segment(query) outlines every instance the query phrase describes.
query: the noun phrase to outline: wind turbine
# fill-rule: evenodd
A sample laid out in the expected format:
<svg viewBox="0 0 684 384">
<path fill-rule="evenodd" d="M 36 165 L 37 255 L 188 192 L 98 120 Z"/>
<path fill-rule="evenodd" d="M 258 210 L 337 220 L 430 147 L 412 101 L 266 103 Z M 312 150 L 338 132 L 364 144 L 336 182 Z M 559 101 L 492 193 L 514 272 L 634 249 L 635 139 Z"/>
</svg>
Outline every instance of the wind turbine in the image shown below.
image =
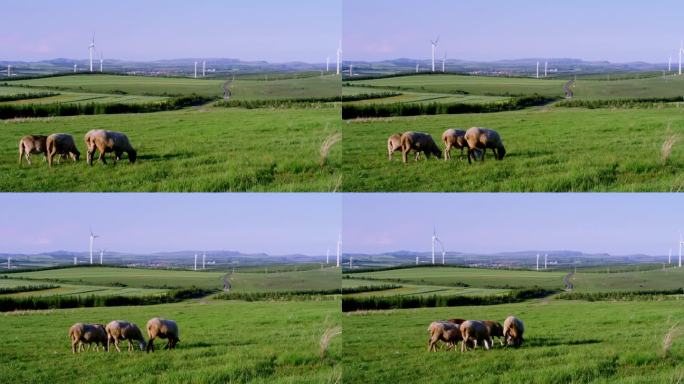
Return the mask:
<svg viewBox="0 0 684 384">
<path fill-rule="evenodd" d="M 547 267 L 547 260 L 548 254 L 545 254 L 544 259 L 544 268 L 546 271 Z"/>
<path fill-rule="evenodd" d="M 205 269 L 205 265 L 206 253 L 203 253 L 202 260 L 202 267 L 203 271 Z"/>
<path fill-rule="evenodd" d="M 77 71 L 77 64 L 74 64 L 74 73 L 78 72 Z"/>
<path fill-rule="evenodd" d="M 432 55 L 432 72 L 435 72 L 435 59 L 436 49 L 439 39 L 439 35 L 433 42 L 431 39 Z"/>
<path fill-rule="evenodd" d="M 536 257 L 536 269 L 538 272 L 539 268 L 539 264 L 540 254 L 537 254 Z"/>
<path fill-rule="evenodd" d="M 92 41 L 90 45 L 89 46 L 89 62 L 90 66 L 89 66 L 91 74 L 93 71 L 93 55 L 95 48 L 95 44 L 94 35 L 93 33 Z"/>
<path fill-rule="evenodd" d="M 93 263 L 93 249 L 94 239 L 99 237 L 99 235 L 95 235 L 92 231 L 92 227 L 90 230 L 90 240 L 89 244 L 91 245 L 89 247 L 90 261 L 91 266 Z"/>
<path fill-rule="evenodd" d="M 336 54 L 336 74 L 339 75 L 340 75 L 341 63 L 342 47 L 342 43 L 340 39 L 339 44 Z"/>
<path fill-rule="evenodd" d="M 336 266 L 339 267 L 340 267 L 341 246 L 342 245 L 341 234 L 338 234 L 338 238 L 336 252 L 336 258 L 337 258 L 336 262 Z"/>
<path fill-rule="evenodd" d="M 329 264 L 329 258 L 330 252 L 329 247 L 326 252 L 326 264 Z"/>
<path fill-rule="evenodd" d="M 7 77 L 10 77 L 11 75 L 11 66 L 12 65 L 8 64 L 7 69 Z"/>
<path fill-rule="evenodd" d="M 103 54 L 104 53 L 100 52 L 100 72 L 103 73 Z"/>
<path fill-rule="evenodd" d="M 326 72 L 329 72 L 330 57 L 328 55 L 326 58 Z"/>
<path fill-rule="evenodd" d="M 547 75 L 548 65 L 548 60 L 545 61 L 544 72 L 544 76 L 546 79 Z"/>
<path fill-rule="evenodd" d="M 196 272 L 197 268 L 197 259 L 198 255 L 196 253 L 194 256 L 194 269 Z"/>
<path fill-rule="evenodd" d="M 441 241 L 438 237 L 436 233 L 436 229 L 437 228 L 433 227 L 432 246 L 432 263 L 434 266 L 435 262 L 435 244 L 438 242 L 442 251 L 442 263 L 444 266 L 445 262 L 445 251 L 443 245 Z"/>
<path fill-rule="evenodd" d="M 416 256 L 416 265 L 419 265 L 419 256 Z"/>
<path fill-rule="evenodd" d="M 202 64 L 202 77 L 205 77 L 206 61 L 204 60 Z"/>
<path fill-rule="evenodd" d="M 197 69 L 198 63 L 196 60 L 194 63 L 194 78 L 197 78 Z"/>
<path fill-rule="evenodd" d="M 668 65 L 668 72 L 671 72 L 672 56 L 669 56 Z"/>
<path fill-rule="evenodd" d="M 77 257 L 75 256 L 74 255 L 73 262 L 74 260 L 74 265 L 77 265 L 78 263 Z"/>
<path fill-rule="evenodd" d="M 100 252 L 100 265 L 103 265 L 103 255 L 106 250 L 106 249 L 102 250 Z"/>
<path fill-rule="evenodd" d="M 445 52 L 444 54 L 442 64 L 442 72 L 445 73 L 445 68 L 446 58 L 447 56 Z"/>
<path fill-rule="evenodd" d="M 349 76 L 352 77 L 353 75 L 353 64 L 350 64 L 349 69 Z"/>
<path fill-rule="evenodd" d="M 671 264 L 672 249 L 670 247 L 668 257 L 668 264 Z"/>
<path fill-rule="evenodd" d="M 420 72 L 419 71 L 419 63 L 416 63 L 416 73 Z"/>
<path fill-rule="evenodd" d="M 350 256 L 349 261 L 349 268 L 352 269 L 353 267 L 353 257 Z"/>
<path fill-rule="evenodd" d="M 682 41 L 681 43 L 680 41 L 679 58 L 679 72 L 678 70 L 679 75 L 682 75 L 682 55 L 684 52 L 684 41 Z"/>
<path fill-rule="evenodd" d="M 679 250 L 679 261 L 678 265 L 681 269 L 682 265 L 682 247 L 684 244 L 684 238 L 683 240 L 682 235 L 680 232 Z"/>
<path fill-rule="evenodd" d="M 537 61 L 536 66 L 536 77 L 538 80 L 539 76 L 539 69 L 540 65 L 539 61 Z"/>
</svg>

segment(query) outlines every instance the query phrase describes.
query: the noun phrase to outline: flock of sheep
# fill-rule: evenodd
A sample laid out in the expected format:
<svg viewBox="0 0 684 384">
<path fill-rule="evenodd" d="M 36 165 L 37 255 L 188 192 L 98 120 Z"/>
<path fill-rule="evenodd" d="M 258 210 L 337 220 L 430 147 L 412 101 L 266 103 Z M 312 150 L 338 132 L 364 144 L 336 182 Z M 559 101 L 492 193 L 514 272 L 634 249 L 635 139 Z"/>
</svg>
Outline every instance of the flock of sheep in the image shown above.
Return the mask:
<svg viewBox="0 0 684 384">
<path fill-rule="evenodd" d="M 70 156 L 74 162 L 79 161 L 80 153 L 76 146 L 72 136 L 64 133 L 58 133 L 47 136 L 41 135 L 29 135 L 22 137 L 19 143 L 19 165 L 24 157 L 28 164 L 31 164 L 30 155 L 43 153 L 50 167 L 56 155 L 60 155 L 60 159 L 65 159 Z M 125 134 L 119 132 L 106 130 L 92 130 L 87 132 L 84 139 L 87 149 L 87 163 L 92 166 L 93 156 L 97 150 L 99 153 L 99 160 L 106 164 L 105 153 L 114 153 L 114 162 L 121 159 L 123 152 L 127 153 L 130 162 L 135 163 L 137 156 L 137 152 L 131 145 L 128 138 Z"/>
<path fill-rule="evenodd" d="M 149 320 L 147 323 L 148 342 L 146 342 L 141 331 L 137 325 L 133 323 L 125 321 L 112 321 L 106 325 L 100 324 L 75 323 L 69 330 L 69 335 L 71 342 L 72 352 L 75 353 L 85 350 L 85 344 L 88 344 L 88 350 L 90 350 L 91 344 L 95 344 L 94 350 L 99 351 L 100 344 L 105 351 L 109 351 L 113 342 L 117 351 L 121 352 L 119 345 L 119 341 L 128 340 L 128 351 L 134 351 L 133 342 L 137 342 L 141 351 L 144 350 L 148 352 L 154 351 L 154 339 L 159 338 L 169 340 L 165 349 L 173 349 L 179 341 L 179 329 L 175 321 L 163 319 L 156 317 Z"/>
<path fill-rule="evenodd" d="M 502 160 L 506 153 L 505 149 L 500 136 L 495 130 L 484 128 L 474 127 L 465 131 L 457 129 L 447 129 L 442 136 L 442 141 L 445 145 L 444 156 L 445 161 L 451 158 L 451 148 L 461 149 L 461 156 L 463 156 L 463 150 L 468 149 L 468 161 L 475 160 L 479 157 L 484 161 L 486 150 L 491 149 L 494 155 L 497 160 Z M 402 134 L 394 134 L 389 137 L 387 141 L 388 156 L 390 161 L 392 160 L 392 154 L 397 151 L 401 151 L 404 163 L 408 162 L 408 154 L 412 151 L 416 152 L 415 161 L 419 160 L 421 151 L 429 158 L 431 154 L 438 158 L 442 158 L 442 152 L 435 142 L 430 134 L 422 132 L 416 132 L 410 131 Z"/>
<path fill-rule="evenodd" d="M 458 342 L 461 341 L 461 352 L 465 352 L 470 344 L 475 349 L 480 343 L 488 350 L 493 347 L 493 338 L 499 336 L 501 345 L 504 346 L 504 339 L 507 346 L 508 345 L 516 347 L 522 346 L 524 330 L 524 324 L 518 317 L 510 316 L 505 319 L 503 326 L 499 323 L 495 321 L 486 320 L 482 321 L 476 320 L 454 319 L 450 319 L 446 321 L 435 321 L 430 324 L 428 328 L 429 335 L 428 344 L 428 351 L 436 351 L 437 342 L 441 341 L 445 343 L 448 349 L 456 349 Z"/>
</svg>

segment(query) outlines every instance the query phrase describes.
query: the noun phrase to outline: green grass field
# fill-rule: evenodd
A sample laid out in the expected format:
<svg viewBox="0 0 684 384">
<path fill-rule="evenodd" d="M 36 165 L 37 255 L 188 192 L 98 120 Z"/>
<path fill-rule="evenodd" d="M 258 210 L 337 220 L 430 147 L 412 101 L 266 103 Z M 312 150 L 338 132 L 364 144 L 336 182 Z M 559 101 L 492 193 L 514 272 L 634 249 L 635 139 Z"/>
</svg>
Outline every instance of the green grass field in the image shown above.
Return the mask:
<svg viewBox="0 0 684 384">
<path fill-rule="evenodd" d="M 435 295 L 446 296 L 488 296 L 502 294 L 508 291 L 504 289 L 480 288 L 465 288 L 449 286 L 442 286 L 434 284 L 422 284 L 424 285 L 400 283 L 400 284 L 379 281 L 358 279 L 342 279 L 342 288 L 359 287 L 370 287 L 390 284 L 399 285 L 401 287 L 378 291 L 370 291 L 345 295 L 345 297 L 349 296 L 356 297 L 381 296 L 431 296 Z"/>
<path fill-rule="evenodd" d="M 162 294 L 168 290 L 163 289 L 128 287 L 120 287 L 91 285 L 87 283 L 79 285 L 59 282 L 58 284 L 53 281 L 37 280 L 9 279 L 4 278 L 0 280 L 0 288 L 5 288 L 29 286 L 52 285 L 58 285 L 58 287 L 47 289 L 14 293 L 2 295 L 0 297 L 7 296 L 17 297 L 38 296 L 89 296 L 93 295 L 98 296 L 144 296 Z M 99 284 L 109 284 L 106 280 Z"/>
<path fill-rule="evenodd" d="M 129 104 L 148 103 L 160 102 L 166 100 L 166 97 L 154 96 L 128 95 L 103 94 L 93 93 L 81 93 L 65 91 L 60 91 L 59 95 L 30 99 L 25 99 L 13 101 L 1 102 L 0 105 L 5 104 L 25 105 L 30 104 L 77 104 L 100 103 L 104 104 L 113 103 Z M 23 88 L 28 94 L 40 92 L 30 88 Z M 0 87 L 0 95 L 3 90 L 4 87 Z M 17 90 L 22 88 L 13 88 Z"/>
<path fill-rule="evenodd" d="M 551 289 L 564 289 L 563 278 L 567 272 L 542 272 L 523 270 L 484 269 L 472 268 L 438 267 L 429 268 L 411 268 L 387 270 L 383 271 L 348 274 L 351 278 L 370 278 L 375 280 L 379 279 L 391 283 L 403 284 L 447 286 L 456 287 L 465 284 L 471 288 L 522 288 L 536 286 Z"/>
<path fill-rule="evenodd" d="M 684 375 L 684 338 L 678 333 L 666 357 L 663 351 L 663 341 L 667 332 L 684 316 L 684 304 L 678 301 L 626 303 L 603 302 L 597 303 L 556 300 L 539 300 L 522 303 L 492 306 L 437 308 L 346 313 L 342 320 L 344 329 L 343 350 L 344 382 L 349 383 L 432 383 L 437 382 L 472 383 L 677 383 Z M 427 353 L 427 327 L 431 321 L 456 317 L 470 319 L 493 319 L 501 322 L 511 313 L 525 321 L 525 342 L 519 350 L 497 346 L 491 351 L 477 350 L 464 353 L 450 351 Z"/>
<path fill-rule="evenodd" d="M 326 165 L 321 165 L 321 145 L 327 137 L 340 130 L 339 108 L 306 109 L 260 110 L 203 107 L 158 113 L 61 117 L 42 119 L 19 119 L 0 122 L 0 191 L 90 191 L 118 192 L 123 191 L 168 192 L 191 191 L 211 192 L 236 191 L 332 191 L 339 188 L 341 177 L 339 172 L 341 157 L 340 145 L 332 146 Z M 17 143 L 22 136 L 29 134 L 48 134 L 62 132 L 72 134 L 81 153 L 82 161 L 76 164 L 69 161 L 49 169 L 40 156 L 33 156 L 33 165 L 18 165 Z M 118 164 L 86 166 L 86 149 L 82 139 L 86 132 L 94 128 L 121 131 L 127 134 L 132 144 L 138 150 L 138 163 L 131 165 L 126 158 Z"/>
<path fill-rule="evenodd" d="M 136 76 L 99 75 L 71 75 L 6 82 L 10 85 L 14 84 L 47 89 L 94 93 L 143 95 L 144 96 L 173 96 L 193 94 L 210 97 L 222 97 L 225 80 L 209 79 L 176 78 Z M 244 80 L 236 79 L 231 86 L 232 97 L 236 99 L 269 99 L 330 97 L 340 95 L 340 86 L 339 76 L 321 76 L 292 79 L 260 80 Z"/>
<path fill-rule="evenodd" d="M 584 292 L 605 291 L 622 291 L 645 290 L 664 290 L 682 288 L 684 287 L 684 270 L 681 268 L 668 268 L 664 269 L 656 269 L 645 271 L 624 272 L 610 273 L 583 273 L 579 272 L 573 275 L 570 280 L 574 287 L 574 291 Z"/>
<path fill-rule="evenodd" d="M 255 273 L 235 272 L 230 275 L 231 291 L 238 292 L 256 292 L 279 291 L 331 290 L 340 288 L 340 268 L 326 268 L 324 269 L 313 269 L 302 271 L 281 272 L 267 273 Z"/>
<path fill-rule="evenodd" d="M 536 191 L 578 192 L 584 191 L 680 191 L 684 189 L 684 147 L 680 141 L 673 147 L 668 164 L 662 164 L 662 144 L 670 135 L 684 133 L 684 109 L 677 108 L 653 109 L 627 109 L 623 110 L 603 109 L 591 110 L 548 107 L 501 113 L 424 116 L 354 120 L 344 122 L 343 190 L 348 192 L 425 191 L 507 191 L 511 192 Z M 486 127 L 498 130 L 508 151 L 503 161 L 495 161 L 490 151 L 485 162 L 471 165 L 458 159 L 459 151 L 452 151 L 452 160 L 448 162 L 432 160 L 401 164 L 401 152 L 395 152 L 393 162 L 387 159 L 386 140 L 391 134 L 408 131 L 422 131 L 430 133 L 442 149 L 441 133 L 448 128 L 467 128 L 474 126 Z"/>
<path fill-rule="evenodd" d="M 150 306 L 94 308 L 8 313 L 0 314 L 0 329 L 13 331 L 0 333 L 0 343 L 4 346 L 0 351 L 0 383 L 29 382 L 72 383 L 76 382 L 127 383 L 337 383 L 341 378 L 342 336 L 332 337 L 326 355 L 321 354 L 320 340 L 325 331 L 340 324 L 340 302 L 335 300 L 316 302 L 251 302 L 212 300 L 194 300 L 181 303 Z M 88 352 L 76 355 L 71 354 L 68 328 L 76 322 L 106 323 L 118 319 L 129 320 L 144 328 L 147 320 L 156 316 L 177 320 L 180 330 L 180 342 L 174 351 L 160 350 L 151 355 L 142 352 L 104 353 Z"/>
<path fill-rule="evenodd" d="M 9 278 L 16 277 L 48 281 L 59 283 L 65 282 L 70 283 L 91 285 L 122 286 L 133 288 L 165 288 L 169 287 L 180 288 L 186 288 L 194 286 L 199 288 L 218 289 L 223 288 L 223 278 L 226 272 L 179 270 L 145 269 L 133 268 L 95 267 L 85 267 L 83 268 L 72 268 L 54 269 L 8 274 Z"/>
</svg>

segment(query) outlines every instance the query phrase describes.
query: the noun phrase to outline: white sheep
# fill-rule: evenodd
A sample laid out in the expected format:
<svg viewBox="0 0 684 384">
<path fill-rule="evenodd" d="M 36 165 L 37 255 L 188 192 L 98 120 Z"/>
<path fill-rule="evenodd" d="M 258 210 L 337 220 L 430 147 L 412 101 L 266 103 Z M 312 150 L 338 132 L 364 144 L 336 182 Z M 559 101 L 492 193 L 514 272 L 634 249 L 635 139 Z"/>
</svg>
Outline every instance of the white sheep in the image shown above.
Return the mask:
<svg viewBox="0 0 684 384">
<path fill-rule="evenodd" d="M 112 321 L 105 326 L 107 334 L 107 342 L 108 350 L 110 347 L 112 342 L 113 342 L 117 351 L 121 352 L 119 345 L 119 340 L 128 340 L 128 351 L 133 351 L 133 341 L 137 341 L 141 351 L 145 349 L 146 343 L 141 331 L 137 325 L 133 323 L 125 321 Z"/>
<path fill-rule="evenodd" d="M 517 347 L 521 346 L 524 340 L 523 338 L 524 330 L 524 325 L 523 321 L 513 316 L 510 316 L 505 319 L 503 329 L 503 334 L 507 345 L 511 345 Z"/>
<path fill-rule="evenodd" d="M 179 337 L 179 330 L 175 321 L 163 319 L 156 317 L 149 320 L 146 325 L 148 336 L 147 352 L 154 351 L 154 346 L 153 342 L 155 338 L 168 339 L 167 345 L 164 349 L 173 349 L 180 340 Z"/>
<path fill-rule="evenodd" d="M 461 333 L 458 324 L 451 323 L 446 321 L 434 321 L 429 325 L 428 330 L 429 335 L 428 344 L 428 351 L 436 351 L 436 345 L 439 340 L 447 344 L 447 350 L 456 347 L 459 340 L 461 340 Z"/>
<path fill-rule="evenodd" d="M 482 343 L 487 350 L 491 349 L 489 345 L 490 336 L 487 327 L 482 321 L 472 320 L 468 320 L 461 324 L 460 327 L 462 339 L 461 352 L 465 352 L 467 349 L 467 344 L 472 341 L 474 348 L 477 348 L 478 343 Z"/>
<path fill-rule="evenodd" d="M 72 352 L 75 353 L 82 351 L 84 348 L 84 344 L 88 344 L 88 350 L 90 349 L 91 343 L 95 343 L 95 351 L 99 351 L 99 346 L 102 345 L 104 350 L 108 351 L 107 338 L 107 334 L 104 325 L 100 324 L 95 324 L 75 323 L 69 330 L 69 336 L 71 340 L 72 348 Z"/>
<path fill-rule="evenodd" d="M 471 158 L 476 160 L 475 153 L 480 150 L 482 151 L 481 160 L 484 161 L 487 148 L 488 149 L 492 149 L 496 160 L 502 160 L 506 153 L 506 151 L 499 134 L 495 131 L 491 129 L 474 127 L 467 130 L 465 134 L 465 139 L 468 144 L 468 160 L 471 164 Z"/>
</svg>

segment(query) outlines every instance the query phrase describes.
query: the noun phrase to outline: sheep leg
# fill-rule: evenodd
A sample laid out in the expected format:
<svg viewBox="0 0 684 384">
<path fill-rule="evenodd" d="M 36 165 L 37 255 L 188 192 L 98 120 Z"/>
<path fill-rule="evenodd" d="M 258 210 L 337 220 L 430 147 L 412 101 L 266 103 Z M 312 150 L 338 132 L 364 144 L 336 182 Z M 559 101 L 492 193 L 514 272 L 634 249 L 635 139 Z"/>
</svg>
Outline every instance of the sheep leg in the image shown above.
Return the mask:
<svg viewBox="0 0 684 384">
<path fill-rule="evenodd" d="M 150 352 L 150 351 L 154 352 L 154 337 L 150 337 L 150 338 L 146 347 L 146 352 Z"/>
<path fill-rule="evenodd" d="M 415 156 L 415 160 L 416 162 L 419 161 L 421 152 L 419 151 L 417 151 Z"/>
<path fill-rule="evenodd" d="M 80 342 L 77 340 L 72 339 L 72 352 L 73 354 L 77 353 L 77 344 Z"/>
<path fill-rule="evenodd" d="M 472 164 L 471 158 L 475 157 L 473 155 L 474 150 L 473 152 L 473 150 L 469 148 L 468 151 L 468 163 L 471 164 Z"/>
<path fill-rule="evenodd" d="M 408 161 L 408 153 L 410 150 L 411 149 L 407 150 L 409 151 L 402 149 L 402 157 L 403 163 L 407 163 Z"/>
<path fill-rule="evenodd" d="M 104 164 L 106 165 L 107 164 L 106 162 L 105 155 L 104 151 L 100 151 L 98 159 L 99 160 Z"/>
<path fill-rule="evenodd" d="M 22 159 L 24 156 L 23 144 L 20 143 L 19 150 L 19 165 L 23 164 L 22 163 Z"/>
<path fill-rule="evenodd" d="M 119 342 L 118 338 L 114 340 L 115 349 L 120 353 L 121 351 L 119 346 Z"/>
</svg>

